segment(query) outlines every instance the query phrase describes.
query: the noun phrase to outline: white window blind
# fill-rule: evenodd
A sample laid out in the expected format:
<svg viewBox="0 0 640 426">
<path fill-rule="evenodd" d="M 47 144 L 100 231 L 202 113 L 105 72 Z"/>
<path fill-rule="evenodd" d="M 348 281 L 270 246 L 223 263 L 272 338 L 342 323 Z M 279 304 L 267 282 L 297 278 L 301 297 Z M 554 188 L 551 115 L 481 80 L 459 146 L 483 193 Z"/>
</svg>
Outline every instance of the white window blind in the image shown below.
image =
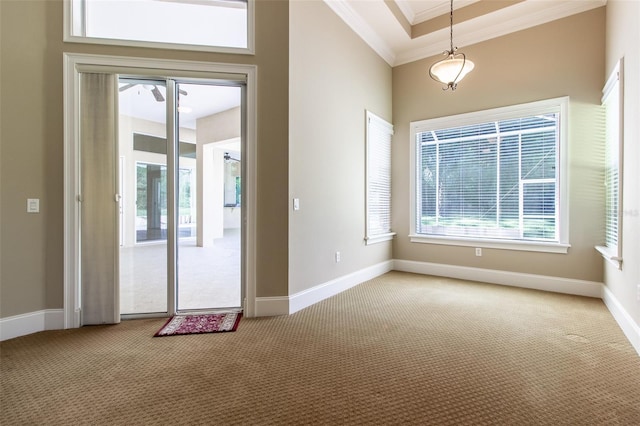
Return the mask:
<svg viewBox="0 0 640 426">
<path fill-rule="evenodd" d="M 413 124 L 415 151 L 415 235 L 478 239 L 527 241 L 555 243 L 565 243 L 561 229 L 561 192 L 560 179 L 561 113 L 563 100 L 541 103 L 531 108 L 506 108 L 446 119 L 427 120 Z M 465 121 L 470 123 L 451 127 L 447 125 Z"/>
<path fill-rule="evenodd" d="M 619 95 L 615 87 L 608 95 L 604 103 L 606 114 L 605 175 L 605 189 L 606 199 L 605 204 L 606 208 L 605 217 L 605 238 L 606 246 L 612 248 L 616 248 L 618 241 L 618 224 L 619 202 L 619 165 L 618 148 L 619 130 L 617 124 L 619 121 Z"/>
<path fill-rule="evenodd" d="M 622 205 L 620 197 L 622 180 L 622 124 L 623 97 L 622 86 L 622 59 L 616 66 L 609 78 L 603 90 L 602 104 L 605 110 L 605 135 L 604 170 L 605 204 L 605 247 L 598 247 L 605 257 L 614 262 L 619 268 L 622 257 L 620 240 L 622 221 Z"/>
<path fill-rule="evenodd" d="M 391 145 L 393 130 L 392 125 L 374 114 L 367 111 L 366 116 L 366 230 L 365 241 L 369 244 L 391 239 L 394 234 L 391 229 Z"/>
</svg>

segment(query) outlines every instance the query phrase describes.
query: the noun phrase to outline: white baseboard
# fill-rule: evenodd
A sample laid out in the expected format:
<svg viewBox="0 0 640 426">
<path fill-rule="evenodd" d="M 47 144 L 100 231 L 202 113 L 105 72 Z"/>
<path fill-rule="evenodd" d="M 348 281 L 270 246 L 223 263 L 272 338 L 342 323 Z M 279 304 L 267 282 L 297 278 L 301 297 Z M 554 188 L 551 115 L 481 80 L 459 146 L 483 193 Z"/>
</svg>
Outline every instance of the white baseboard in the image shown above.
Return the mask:
<svg viewBox="0 0 640 426">
<path fill-rule="evenodd" d="M 633 347 L 634 347 L 636 351 L 640 356 L 640 328 L 609 289 L 605 286 L 603 286 L 602 299 L 612 315 Z"/>
<path fill-rule="evenodd" d="M 374 278 L 392 270 L 393 265 L 393 261 L 389 260 L 363 269 L 335 279 L 294 294 L 289 296 L 277 297 L 260 297 L 256 298 L 256 316 L 263 316 L 286 315 L 291 314 L 342 292 L 363 282 Z"/>
<path fill-rule="evenodd" d="M 363 282 L 374 278 L 392 270 L 498 284 L 561 293 L 601 298 L 632 345 L 640 356 L 640 328 L 607 287 L 601 283 L 564 278 L 441 264 L 402 260 L 392 260 L 383 262 L 324 283 L 290 296 L 256 298 L 255 316 L 274 316 L 291 314 L 342 292 Z M 0 341 L 42 331 L 64 329 L 64 309 L 49 309 L 0 319 Z"/>
<path fill-rule="evenodd" d="M 400 260 L 394 260 L 394 270 L 414 273 L 475 281 L 568 294 L 598 298 L 602 299 L 610 312 L 631 344 L 640 356 L 640 328 L 607 287 L 601 283 L 581 280 L 530 274 L 485 269 L 423 262 Z"/>
<path fill-rule="evenodd" d="M 280 296 L 278 297 L 256 297 L 255 302 L 255 311 L 254 313 L 256 317 L 271 316 L 288 315 L 289 311 L 289 296 Z"/>
<path fill-rule="evenodd" d="M 2 341 L 25 335 L 47 330 L 64 329 L 64 309 L 48 309 L 14 316 L 0 319 L 0 341 Z"/>
<path fill-rule="evenodd" d="M 290 296 L 289 301 L 289 314 L 293 313 L 340 293 L 361 283 L 379 276 L 393 269 L 393 261 L 389 260 L 335 279 L 303 291 L 297 293 Z"/>
<path fill-rule="evenodd" d="M 532 289 L 598 298 L 602 297 L 603 283 L 596 282 L 549 276 L 503 271 L 443 264 L 401 260 L 394 260 L 394 270 L 429 275 L 483 282 Z"/>
</svg>

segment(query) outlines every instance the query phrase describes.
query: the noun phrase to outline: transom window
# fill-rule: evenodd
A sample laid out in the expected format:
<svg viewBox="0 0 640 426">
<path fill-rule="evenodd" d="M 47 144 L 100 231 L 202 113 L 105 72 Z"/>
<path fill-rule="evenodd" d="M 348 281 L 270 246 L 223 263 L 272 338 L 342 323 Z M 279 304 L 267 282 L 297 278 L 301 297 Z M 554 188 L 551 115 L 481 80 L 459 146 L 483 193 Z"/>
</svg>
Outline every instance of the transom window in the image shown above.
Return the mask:
<svg viewBox="0 0 640 426">
<path fill-rule="evenodd" d="M 66 4 L 65 41 L 73 41 L 95 43 L 167 48 L 178 47 L 184 50 L 206 50 L 239 53 L 252 53 L 253 0 L 69 0 Z"/>
<path fill-rule="evenodd" d="M 457 244 L 516 249 L 566 252 L 567 244 L 564 215 L 565 199 L 562 183 L 564 172 L 561 160 L 564 156 L 563 123 L 567 106 L 565 98 L 411 123 L 414 148 L 414 209 L 412 241 Z"/>
</svg>

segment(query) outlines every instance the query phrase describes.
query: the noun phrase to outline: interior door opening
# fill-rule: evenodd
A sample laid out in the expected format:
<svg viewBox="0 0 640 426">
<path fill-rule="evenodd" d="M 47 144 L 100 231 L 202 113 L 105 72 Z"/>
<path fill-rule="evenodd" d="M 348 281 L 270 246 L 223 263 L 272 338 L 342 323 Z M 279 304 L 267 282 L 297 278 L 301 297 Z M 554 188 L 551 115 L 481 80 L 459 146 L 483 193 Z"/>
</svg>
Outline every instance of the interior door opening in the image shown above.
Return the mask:
<svg viewBox="0 0 640 426">
<path fill-rule="evenodd" d="M 119 255 L 120 277 L 120 311 L 124 318 L 154 314 L 171 314 L 175 312 L 241 309 L 243 297 L 242 257 L 242 111 L 243 87 L 234 82 L 155 80 L 120 76 L 119 81 L 119 132 L 118 143 L 121 169 L 118 174 L 121 180 L 120 231 L 122 236 Z"/>
</svg>

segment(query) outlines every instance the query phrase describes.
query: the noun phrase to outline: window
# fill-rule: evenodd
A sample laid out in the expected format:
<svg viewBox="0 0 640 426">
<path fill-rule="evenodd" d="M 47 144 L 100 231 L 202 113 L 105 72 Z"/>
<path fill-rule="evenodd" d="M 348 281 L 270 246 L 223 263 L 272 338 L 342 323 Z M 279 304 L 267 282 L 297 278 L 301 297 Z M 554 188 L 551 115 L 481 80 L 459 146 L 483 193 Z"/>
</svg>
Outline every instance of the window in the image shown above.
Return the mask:
<svg viewBox="0 0 640 426">
<path fill-rule="evenodd" d="M 389 240 L 396 234 L 391 231 L 391 145 L 393 130 L 392 125 L 367 110 L 366 117 L 366 233 L 365 237 L 366 245 Z"/>
<path fill-rule="evenodd" d="M 416 122 L 412 123 L 413 155 L 412 166 L 414 189 L 413 193 L 412 242 L 418 242 L 566 253 L 569 246 L 568 241 L 565 170 L 567 98 L 561 98 L 527 104 Z"/>
<path fill-rule="evenodd" d="M 606 127 L 604 162 L 605 222 L 605 246 L 597 246 L 596 249 L 601 252 L 604 257 L 619 268 L 621 267 L 622 258 L 620 237 L 622 224 L 622 207 L 620 198 L 622 179 L 622 160 L 623 124 L 622 116 L 623 106 L 622 60 L 620 60 L 610 76 L 603 90 L 602 104 L 605 111 L 605 129 Z"/>
<path fill-rule="evenodd" d="M 107 44 L 217 51 L 237 53 L 252 53 L 253 49 L 252 31 L 253 13 L 253 0 L 69 0 L 65 5 L 65 41 Z"/>
</svg>

